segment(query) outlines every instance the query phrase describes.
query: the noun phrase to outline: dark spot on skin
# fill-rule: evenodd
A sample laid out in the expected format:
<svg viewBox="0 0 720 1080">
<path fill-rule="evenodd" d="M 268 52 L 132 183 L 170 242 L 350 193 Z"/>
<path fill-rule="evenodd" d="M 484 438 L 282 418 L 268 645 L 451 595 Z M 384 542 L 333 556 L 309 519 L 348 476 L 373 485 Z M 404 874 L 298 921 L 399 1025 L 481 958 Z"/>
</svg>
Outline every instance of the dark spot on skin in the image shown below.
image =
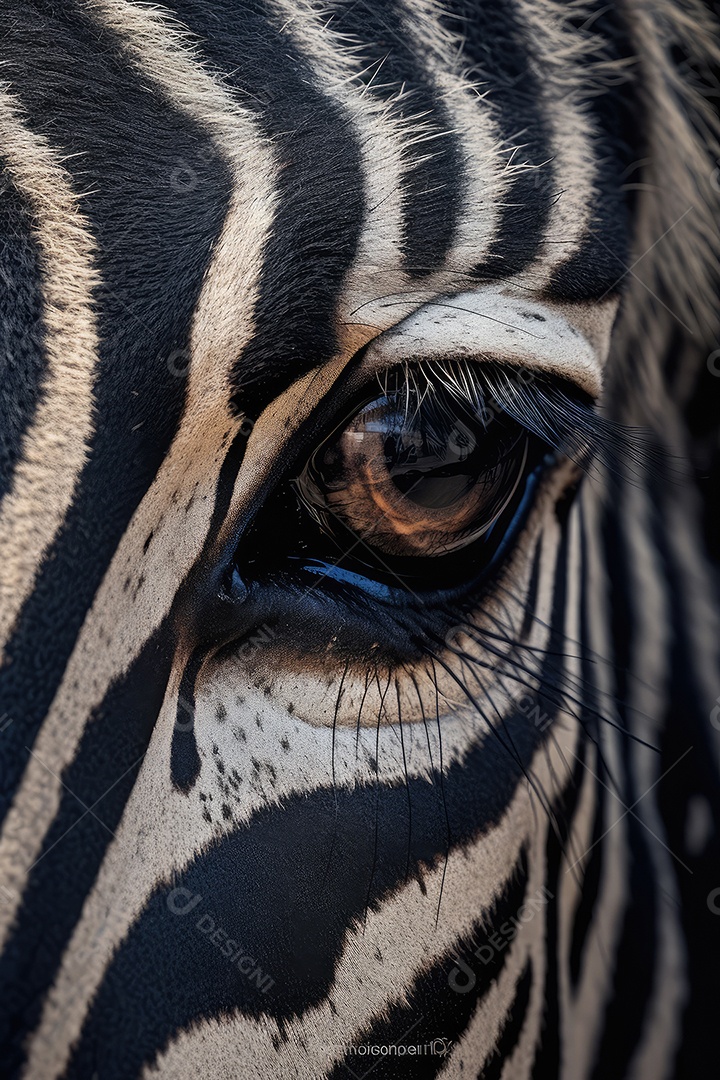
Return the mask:
<svg viewBox="0 0 720 1080">
<path fill-rule="evenodd" d="M 255 772 L 259 772 L 260 768 L 260 764 L 258 760 L 254 758 L 251 758 L 252 767 Z"/>
<path fill-rule="evenodd" d="M 131 582 L 131 578 L 128 576 L 125 580 L 123 587 L 123 591 L 125 592 L 129 589 Z"/>
<path fill-rule="evenodd" d="M 270 696 L 272 691 L 270 686 L 266 686 L 264 689 L 264 693 L 266 697 Z"/>
<path fill-rule="evenodd" d="M 541 322 L 547 321 L 545 316 L 535 312 L 522 310 L 518 312 L 521 317 Z"/>
<path fill-rule="evenodd" d="M 262 731 L 263 731 L 263 727 L 261 719 L 260 714 L 256 714 L 256 716 L 255 721 L 258 728 Z"/>
<path fill-rule="evenodd" d="M 368 755 L 368 762 L 370 767 L 373 771 L 377 771 L 377 760 L 372 755 Z"/>
<path fill-rule="evenodd" d="M 221 723 L 227 720 L 227 710 L 223 704 L 219 704 L 216 709 L 216 719 Z"/>
<path fill-rule="evenodd" d="M 273 782 L 277 779 L 276 771 L 271 762 L 267 762 L 266 767 L 272 778 Z"/>
<path fill-rule="evenodd" d="M 245 700 L 244 696 L 238 695 L 236 698 L 236 702 L 238 706 L 242 706 L 245 702 Z"/>
<path fill-rule="evenodd" d="M 154 530 L 151 530 L 146 539 L 143 545 L 143 553 L 146 554 L 154 535 Z"/>
<path fill-rule="evenodd" d="M 206 797 L 205 793 L 201 792 L 199 794 L 199 799 L 203 802 L 205 802 L 207 797 Z"/>
<path fill-rule="evenodd" d="M 288 714 L 292 715 L 294 712 L 294 704 L 290 703 L 287 708 Z"/>
<path fill-rule="evenodd" d="M 228 820 L 232 818 L 232 812 L 230 807 L 227 803 L 223 803 L 221 808 L 222 812 L 222 815 L 225 820 Z"/>
<path fill-rule="evenodd" d="M 234 729 L 234 734 L 237 740 L 243 742 L 243 743 L 247 742 L 247 736 L 245 731 L 243 727 L 239 727 Z"/>
<path fill-rule="evenodd" d="M 187 514 L 190 510 L 193 504 L 194 500 L 194 495 L 192 495 L 188 501 L 185 506 L 185 513 Z"/>
<path fill-rule="evenodd" d="M 290 751 L 290 744 L 287 738 L 283 737 L 280 741 L 281 748 L 286 752 Z"/>
<path fill-rule="evenodd" d="M 140 590 L 144 584 L 146 579 L 144 573 L 142 573 L 139 578 L 136 587 L 134 591 L 133 598 L 136 598 Z"/>
<path fill-rule="evenodd" d="M 217 744 L 213 743 L 212 746 L 212 751 L 213 755 L 218 755 L 219 753 L 219 749 Z"/>
<path fill-rule="evenodd" d="M 197 653 L 186 668 L 182 677 L 178 696 L 175 727 L 172 735 L 170 769 L 173 786 L 178 790 L 187 795 L 197 780 L 201 770 L 201 762 L 195 734 L 195 702 L 194 685 L 203 654 Z"/>
<path fill-rule="evenodd" d="M 332 1000 L 329 1000 L 328 1003 L 332 1013 L 337 1016 L 337 1009 Z"/>
<path fill-rule="evenodd" d="M 212 817 L 206 807 L 203 811 L 203 815 L 202 815 L 204 820 L 209 823 L 212 823 Z"/>
<path fill-rule="evenodd" d="M 215 764 L 218 771 L 222 774 L 224 774 L 225 770 L 224 762 L 220 759 L 218 759 Z"/>
</svg>

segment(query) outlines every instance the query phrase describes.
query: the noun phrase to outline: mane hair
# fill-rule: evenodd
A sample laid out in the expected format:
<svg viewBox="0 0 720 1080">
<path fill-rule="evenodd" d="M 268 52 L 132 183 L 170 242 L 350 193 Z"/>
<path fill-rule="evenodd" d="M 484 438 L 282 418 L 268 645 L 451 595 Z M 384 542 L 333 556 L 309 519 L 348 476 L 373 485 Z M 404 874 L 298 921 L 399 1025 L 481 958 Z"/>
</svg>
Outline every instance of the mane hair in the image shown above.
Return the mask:
<svg viewBox="0 0 720 1080">
<path fill-rule="evenodd" d="M 720 316 L 718 297 L 720 250 L 719 214 L 720 210 L 720 119 L 710 94 L 718 87 L 717 72 L 720 68 L 720 43 L 717 20 L 700 0 L 658 0 L 649 5 L 639 0 L 623 0 L 622 7 L 636 44 L 638 60 L 635 76 L 644 117 L 645 150 L 626 184 L 637 191 L 633 257 L 627 273 L 627 285 L 613 339 L 608 374 L 608 396 L 624 422 L 649 422 L 680 450 L 687 438 L 681 417 L 697 386 L 708 374 L 707 355 L 720 344 Z"/>
</svg>

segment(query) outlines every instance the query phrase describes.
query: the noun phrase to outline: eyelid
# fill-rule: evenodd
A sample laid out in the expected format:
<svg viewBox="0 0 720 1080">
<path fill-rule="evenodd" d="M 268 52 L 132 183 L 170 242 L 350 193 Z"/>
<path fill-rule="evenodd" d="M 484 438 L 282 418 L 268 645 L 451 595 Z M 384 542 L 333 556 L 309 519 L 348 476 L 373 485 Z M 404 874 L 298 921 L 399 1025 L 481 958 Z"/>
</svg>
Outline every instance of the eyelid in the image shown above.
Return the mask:
<svg viewBox="0 0 720 1080">
<path fill-rule="evenodd" d="M 379 370 L 403 363 L 412 355 L 424 360 L 466 358 L 481 362 L 483 358 L 511 366 L 532 369 L 570 381 L 595 400 L 601 395 L 603 370 L 609 347 L 609 338 L 618 303 L 614 298 L 600 304 L 555 304 L 492 286 L 430 301 L 368 344 L 363 364 L 366 371 Z"/>
</svg>

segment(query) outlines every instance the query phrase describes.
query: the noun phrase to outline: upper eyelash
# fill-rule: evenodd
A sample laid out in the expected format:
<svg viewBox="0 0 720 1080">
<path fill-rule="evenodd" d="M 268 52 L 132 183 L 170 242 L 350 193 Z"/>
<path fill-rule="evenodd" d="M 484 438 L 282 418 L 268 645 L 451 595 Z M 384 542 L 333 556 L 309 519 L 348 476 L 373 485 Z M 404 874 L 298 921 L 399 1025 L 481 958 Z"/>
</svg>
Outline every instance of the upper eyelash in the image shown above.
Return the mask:
<svg viewBox="0 0 720 1080">
<path fill-rule="evenodd" d="M 430 398 L 433 409 L 444 413 L 444 421 L 455 418 L 448 414 L 448 398 L 486 426 L 492 419 L 491 402 L 497 403 L 506 414 L 553 449 L 587 469 L 596 461 L 612 471 L 619 455 L 633 463 L 647 458 L 649 433 L 642 429 L 626 427 L 604 416 L 589 399 L 583 400 L 580 391 L 548 375 L 495 362 L 460 359 L 448 360 L 409 361 L 401 366 L 378 374 L 377 379 L 384 395 L 403 393 L 406 418 L 412 398 L 417 411 Z"/>
</svg>

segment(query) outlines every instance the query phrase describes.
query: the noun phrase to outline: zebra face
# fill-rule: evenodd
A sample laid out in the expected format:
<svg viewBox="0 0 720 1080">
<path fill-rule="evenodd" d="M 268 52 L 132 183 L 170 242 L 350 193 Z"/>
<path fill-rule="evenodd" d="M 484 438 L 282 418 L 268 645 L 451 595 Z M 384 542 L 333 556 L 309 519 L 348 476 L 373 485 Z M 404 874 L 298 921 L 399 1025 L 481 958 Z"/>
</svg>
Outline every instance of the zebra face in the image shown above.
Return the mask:
<svg viewBox="0 0 720 1080">
<path fill-rule="evenodd" d="M 659 742 L 673 616 L 661 563 L 683 567 L 700 548 L 689 532 L 675 554 L 655 543 L 654 517 L 683 532 L 642 466 L 651 453 L 627 426 L 649 423 L 671 448 L 678 417 L 662 373 L 674 311 L 703 310 L 694 356 L 714 328 L 710 172 L 693 127 L 695 97 L 679 105 L 668 51 L 683 29 L 676 5 L 518 3 L 177 2 L 157 8 L 116 0 L 16 5 L 1 50 L 0 124 L 4 375 L 0 493 L 3 821 L 0 837 L 0 970 L 6 1074 L 39 1078 L 214 1077 L 360 1075 L 363 1046 L 396 1047 L 375 1075 L 474 1074 L 511 1076 L 667 1075 L 684 1036 L 684 934 L 630 871 L 675 897 L 672 857 L 647 839 L 667 828 L 654 804 L 646 819 L 622 813 L 663 771 L 646 746 Z M 667 250 L 647 252 L 666 229 L 685 275 L 667 315 Z M 675 194 L 660 203 L 637 193 L 653 185 Z M 622 992 L 632 1003 L 618 1019 L 609 1003 Z M 626 605 L 643 592 L 648 610 L 630 615 Z M 607 796 L 622 763 L 621 803 Z"/>
</svg>

